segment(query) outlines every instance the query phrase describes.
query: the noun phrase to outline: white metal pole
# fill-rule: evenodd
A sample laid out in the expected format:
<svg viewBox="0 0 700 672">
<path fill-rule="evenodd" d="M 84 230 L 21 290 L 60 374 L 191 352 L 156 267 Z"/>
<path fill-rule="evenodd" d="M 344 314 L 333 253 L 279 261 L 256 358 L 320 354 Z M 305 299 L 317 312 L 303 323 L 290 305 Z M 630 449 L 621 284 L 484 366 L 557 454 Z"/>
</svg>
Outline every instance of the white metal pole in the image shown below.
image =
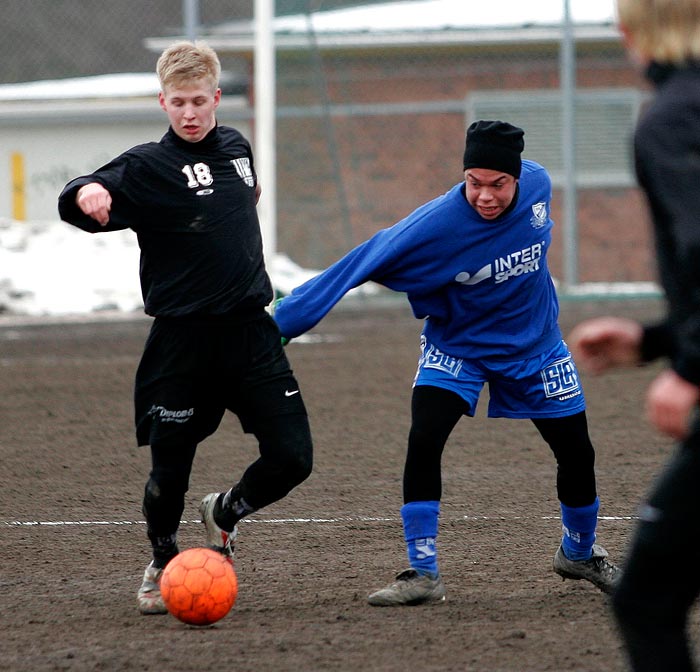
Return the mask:
<svg viewBox="0 0 700 672">
<path fill-rule="evenodd" d="M 575 45 L 569 0 L 563 0 L 563 25 L 560 60 L 560 80 L 562 107 L 562 154 L 564 170 L 563 207 L 564 278 L 567 289 L 578 284 L 578 234 L 577 211 L 577 192 L 575 168 L 575 142 L 576 138 L 575 122 L 576 72 Z"/>
<path fill-rule="evenodd" d="M 265 255 L 268 269 L 276 253 L 276 158 L 275 154 L 276 136 L 275 118 L 276 100 L 275 49 L 273 20 L 274 16 L 274 0 L 255 0 L 255 39 L 254 62 L 255 126 L 255 164 L 262 193 L 258 206 Z"/>
<path fill-rule="evenodd" d="M 199 0 L 183 0 L 183 14 L 184 34 L 189 41 L 193 42 L 197 40 L 199 29 Z"/>
</svg>

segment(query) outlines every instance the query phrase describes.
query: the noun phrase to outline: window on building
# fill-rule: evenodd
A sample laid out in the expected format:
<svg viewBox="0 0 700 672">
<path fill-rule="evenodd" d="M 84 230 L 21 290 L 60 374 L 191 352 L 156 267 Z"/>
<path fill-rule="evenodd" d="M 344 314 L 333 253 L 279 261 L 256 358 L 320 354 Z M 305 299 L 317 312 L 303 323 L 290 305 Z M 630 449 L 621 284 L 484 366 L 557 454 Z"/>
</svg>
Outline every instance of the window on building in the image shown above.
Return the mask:
<svg viewBox="0 0 700 672">
<path fill-rule="evenodd" d="M 580 187 L 627 187 L 635 184 L 632 160 L 631 136 L 646 95 L 637 89 L 620 88 L 616 89 L 581 89 L 576 93 L 574 108 L 576 184 Z M 466 97 L 466 113 L 467 125 L 477 119 L 497 119 L 513 123 L 525 129 L 525 150 L 523 156 L 538 162 L 547 168 L 556 188 L 564 183 L 564 159 L 562 149 L 562 100 L 560 92 L 549 90 L 519 90 L 515 91 L 474 91 Z"/>
</svg>

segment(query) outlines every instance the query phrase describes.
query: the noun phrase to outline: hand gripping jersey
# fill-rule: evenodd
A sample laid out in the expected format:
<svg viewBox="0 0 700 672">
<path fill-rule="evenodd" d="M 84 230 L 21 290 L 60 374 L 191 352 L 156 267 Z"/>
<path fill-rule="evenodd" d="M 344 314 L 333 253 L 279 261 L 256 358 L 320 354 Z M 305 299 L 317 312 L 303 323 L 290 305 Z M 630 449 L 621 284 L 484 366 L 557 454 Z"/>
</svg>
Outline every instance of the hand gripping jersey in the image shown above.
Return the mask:
<svg viewBox="0 0 700 672">
<path fill-rule="evenodd" d="M 416 317 L 425 320 L 423 332 L 429 342 L 448 355 L 465 359 L 482 358 L 517 360 L 532 357 L 551 348 L 561 340 L 556 292 L 546 262 L 553 223 L 550 218 L 551 182 L 545 168 L 525 159 L 522 166 L 516 203 L 506 214 L 494 221 L 482 219 L 465 199 L 464 182 L 454 186 L 450 191 L 422 206 L 394 226 L 380 231 L 320 274 L 294 290 L 277 308 L 274 316 L 284 337 L 293 338 L 312 328 L 350 289 L 368 281 L 375 281 L 395 291 L 405 292 Z"/>
<path fill-rule="evenodd" d="M 109 231 L 130 228 L 136 232 L 141 250 L 140 277 L 146 313 L 154 316 L 217 315 L 264 307 L 272 300 L 272 287 L 264 266 L 261 235 L 256 209 L 255 195 L 256 177 L 250 145 L 236 129 L 216 126 L 201 142 L 190 143 L 181 139 L 170 129 L 158 143 L 147 143 L 130 149 L 90 175 L 77 178 L 66 185 L 59 198 L 59 212 L 62 219 L 88 232 Z M 103 227 L 80 211 L 74 200 L 78 189 L 89 182 L 98 182 L 111 192 L 113 201 L 108 226 Z"/>
</svg>

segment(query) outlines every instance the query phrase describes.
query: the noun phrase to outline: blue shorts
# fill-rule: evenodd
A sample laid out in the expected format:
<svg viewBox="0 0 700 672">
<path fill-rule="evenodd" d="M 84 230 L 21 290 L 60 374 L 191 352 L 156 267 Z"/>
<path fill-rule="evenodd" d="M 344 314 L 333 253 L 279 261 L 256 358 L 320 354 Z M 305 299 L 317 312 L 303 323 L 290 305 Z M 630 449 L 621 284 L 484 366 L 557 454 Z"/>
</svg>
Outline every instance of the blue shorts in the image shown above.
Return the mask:
<svg viewBox="0 0 700 672">
<path fill-rule="evenodd" d="M 492 361 L 459 359 L 443 353 L 421 335 L 421 355 L 413 386 L 435 386 L 455 392 L 463 398 L 469 406 L 468 415 L 473 417 L 483 385 L 488 383 L 489 395 L 488 416 L 524 419 L 565 417 L 585 410 L 585 399 L 575 364 L 566 344 L 563 340 L 553 348 L 530 359 L 514 361 Z"/>
</svg>

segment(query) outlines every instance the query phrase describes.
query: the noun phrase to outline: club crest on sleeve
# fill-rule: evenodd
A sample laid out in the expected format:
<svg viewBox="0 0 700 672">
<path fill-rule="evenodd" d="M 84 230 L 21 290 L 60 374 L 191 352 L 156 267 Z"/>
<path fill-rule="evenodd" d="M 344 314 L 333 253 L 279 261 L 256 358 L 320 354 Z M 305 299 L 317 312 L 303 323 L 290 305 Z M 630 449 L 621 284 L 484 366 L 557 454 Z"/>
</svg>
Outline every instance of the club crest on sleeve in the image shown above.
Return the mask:
<svg viewBox="0 0 700 672">
<path fill-rule="evenodd" d="M 541 228 L 546 225 L 548 217 L 547 212 L 547 206 L 545 202 L 539 202 L 532 205 L 533 217 L 529 220 L 533 228 L 537 229 Z"/>
<path fill-rule="evenodd" d="M 253 174 L 249 158 L 247 157 L 240 157 L 242 158 L 231 159 L 230 161 L 240 178 L 244 181 L 247 186 L 252 187 L 254 186 L 254 181 Z"/>
</svg>

